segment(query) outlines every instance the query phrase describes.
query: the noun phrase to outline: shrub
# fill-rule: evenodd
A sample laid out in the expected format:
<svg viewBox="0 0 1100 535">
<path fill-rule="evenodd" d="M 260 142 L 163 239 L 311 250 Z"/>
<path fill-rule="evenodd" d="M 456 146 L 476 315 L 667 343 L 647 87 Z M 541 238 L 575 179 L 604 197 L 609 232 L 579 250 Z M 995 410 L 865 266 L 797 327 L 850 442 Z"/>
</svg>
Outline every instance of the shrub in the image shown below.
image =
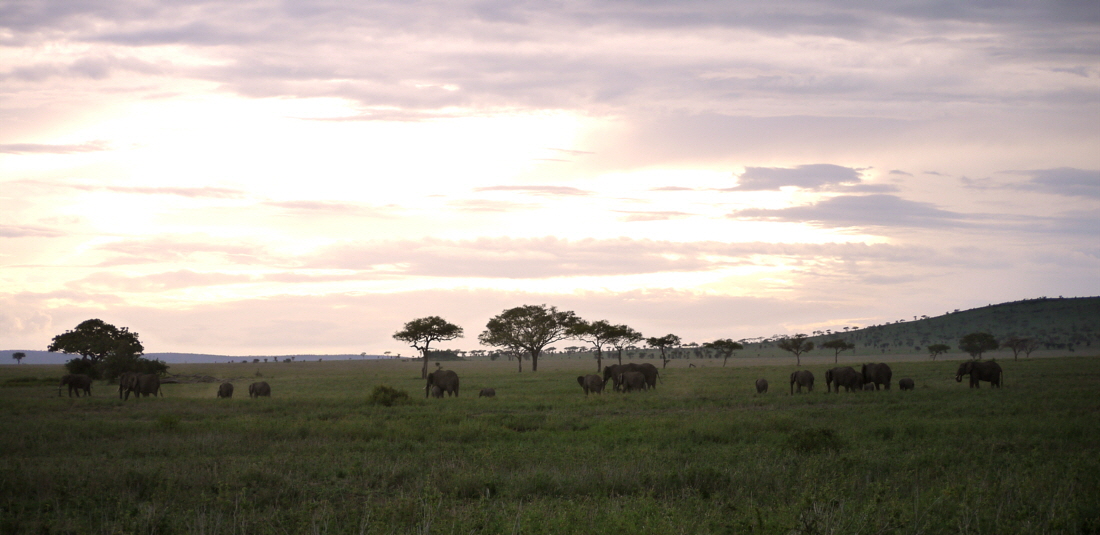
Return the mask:
<svg viewBox="0 0 1100 535">
<path fill-rule="evenodd" d="M 407 403 L 410 399 L 408 392 L 403 390 L 397 390 L 391 387 L 383 385 L 380 385 L 375 387 L 372 393 L 368 399 L 368 403 L 372 405 L 380 405 L 388 407 L 393 405 Z"/>
</svg>

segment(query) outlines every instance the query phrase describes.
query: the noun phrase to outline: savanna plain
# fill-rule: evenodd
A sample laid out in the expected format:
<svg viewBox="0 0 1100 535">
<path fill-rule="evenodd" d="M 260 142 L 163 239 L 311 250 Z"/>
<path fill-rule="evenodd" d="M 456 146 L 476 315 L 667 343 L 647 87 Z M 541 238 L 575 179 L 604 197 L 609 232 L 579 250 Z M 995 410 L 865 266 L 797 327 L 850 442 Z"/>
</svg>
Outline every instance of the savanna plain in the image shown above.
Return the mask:
<svg viewBox="0 0 1100 535">
<path fill-rule="evenodd" d="M 216 399 L 218 382 L 165 384 L 163 398 L 118 399 L 116 386 L 96 381 L 92 397 L 57 396 L 62 366 L 0 366 L 0 531 L 4 533 L 193 533 L 197 534 L 396 533 L 621 533 L 625 534 L 710 533 L 989 533 L 1099 533 L 1100 524 L 1100 357 L 1079 357 L 1003 360 L 1005 387 L 972 389 L 954 378 L 959 361 L 893 361 L 893 388 L 888 391 L 826 394 L 823 374 L 832 364 L 802 364 L 817 376 L 814 392 L 790 395 L 788 378 L 795 364 L 758 366 L 743 362 L 663 369 L 655 391 L 585 396 L 575 377 L 596 371 L 591 359 L 540 359 L 538 372 L 516 373 L 515 362 L 443 362 L 462 377 L 460 398 L 425 399 L 419 363 L 389 360 L 236 364 L 173 364 L 170 373 L 232 379 L 237 389 L 232 399 Z M 410 394 L 392 404 L 372 403 L 372 394 L 381 384 Z M 272 384 L 271 398 L 249 399 L 247 385 L 260 379 Z M 752 383 L 761 376 L 770 382 L 770 392 L 758 396 Z M 916 390 L 899 391 L 897 379 L 913 377 Z M 496 389 L 496 398 L 477 397 L 485 386 Z"/>
</svg>

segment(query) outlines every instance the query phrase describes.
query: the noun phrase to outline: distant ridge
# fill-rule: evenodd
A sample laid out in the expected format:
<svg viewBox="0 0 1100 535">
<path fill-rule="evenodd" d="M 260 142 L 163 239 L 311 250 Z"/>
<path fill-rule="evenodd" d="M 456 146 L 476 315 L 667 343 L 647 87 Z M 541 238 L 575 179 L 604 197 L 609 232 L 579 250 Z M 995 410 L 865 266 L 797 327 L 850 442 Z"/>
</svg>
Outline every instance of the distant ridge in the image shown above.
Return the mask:
<svg viewBox="0 0 1100 535">
<path fill-rule="evenodd" d="M 160 360 L 169 364 L 196 363 L 226 363 L 251 362 L 258 358 L 262 362 L 282 361 L 288 359 L 295 361 L 342 360 L 364 360 L 387 359 L 392 357 L 379 355 L 341 354 L 313 354 L 279 355 L 231 356 L 222 355 L 166 352 L 144 354 L 145 358 Z M 22 364 L 47 364 L 58 365 L 63 364 L 74 357 L 74 355 L 37 350 L 0 350 L 0 365 L 17 364 L 11 357 L 12 353 L 21 351 L 27 355 Z"/>
</svg>

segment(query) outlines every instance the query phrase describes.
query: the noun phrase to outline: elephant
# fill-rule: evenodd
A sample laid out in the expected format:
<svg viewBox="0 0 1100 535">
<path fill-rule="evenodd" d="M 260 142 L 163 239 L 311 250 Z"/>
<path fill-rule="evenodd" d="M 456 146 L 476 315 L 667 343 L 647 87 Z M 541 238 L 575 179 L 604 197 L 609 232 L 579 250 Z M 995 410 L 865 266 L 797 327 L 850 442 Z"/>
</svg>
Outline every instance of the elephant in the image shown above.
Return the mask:
<svg viewBox="0 0 1100 535">
<path fill-rule="evenodd" d="M 758 394 L 767 393 L 768 389 L 768 382 L 765 378 L 757 379 L 755 383 L 757 392 Z"/>
<path fill-rule="evenodd" d="M 911 378 L 903 378 L 898 381 L 899 386 L 900 390 L 913 390 L 915 386 L 914 380 Z"/>
<path fill-rule="evenodd" d="M 431 388 L 431 397 L 436 398 L 443 398 L 444 394 L 443 389 L 438 385 L 433 385 Z"/>
<path fill-rule="evenodd" d="M 863 390 L 866 391 L 875 391 L 876 389 L 874 384 L 873 383 L 870 383 L 863 385 Z"/>
<path fill-rule="evenodd" d="M 118 391 L 119 395 L 119 399 L 124 399 L 124 394 L 128 389 L 132 382 L 132 377 L 140 374 L 132 372 L 125 372 L 120 374 L 118 378 L 118 382 L 119 386 Z"/>
<path fill-rule="evenodd" d="M 228 382 L 223 382 L 219 387 L 217 394 L 217 398 L 232 398 L 234 387 L 232 383 Z"/>
<path fill-rule="evenodd" d="M 434 386 L 438 385 L 444 393 L 458 397 L 459 393 L 459 378 L 456 372 L 449 370 L 437 370 L 427 375 L 426 390 L 426 398 Z"/>
<path fill-rule="evenodd" d="M 988 361 L 968 361 L 961 363 L 956 375 L 956 381 L 961 383 L 963 375 L 969 375 L 970 379 L 969 383 L 971 388 L 980 388 L 979 381 L 987 381 L 991 383 L 991 387 L 1001 387 L 1003 375 L 1003 370 L 995 360 Z"/>
<path fill-rule="evenodd" d="M 603 379 L 605 383 L 609 380 L 613 382 L 614 390 L 618 391 L 622 389 L 619 379 L 624 372 L 631 371 L 641 372 L 644 376 L 648 388 L 655 388 L 659 377 L 659 370 L 655 365 L 648 363 L 637 364 L 636 362 L 623 365 L 616 364 L 604 367 L 604 372 Z"/>
<path fill-rule="evenodd" d="M 790 377 L 791 393 L 793 395 L 796 383 L 800 394 L 803 387 L 806 387 L 808 392 L 813 392 L 814 375 L 809 370 L 800 370 L 791 373 Z"/>
<path fill-rule="evenodd" d="M 479 393 L 479 397 L 495 397 L 496 393 L 494 388 L 483 388 Z"/>
<path fill-rule="evenodd" d="M 90 397 L 91 393 L 92 378 L 83 374 L 66 374 L 60 379 L 58 394 L 60 398 L 61 394 L 61 387 L 68 385 L 68 392 L 70 398 L 75 390 L 77 397 L 81 397 L 81 390 Z"/>
<path fill-rule="evenodd" d="M 605 384 L 603 379 L 599 375 L 593 374 L 589 374 L 584 376 L 578 376 L 577 381 L 584 391 L 586 396 L 591 393 L 601 394 Z"/>
<path fill-rule="evenodd" d="M 259 382 L 255 382 L 249 385 L 249 398 L 270 397 L 271 393 L 271 386 L 265 381 L 261 381 Z"/>
<path fill-rule="evenodd" d="M 640 371 L 624 371 L 619 378 L 619 383 L 623 389 L 624 392 L 630 392 L 634 390 L 648 390 L 648 385 L 645 374 Z"/>
<path fill-rule="evenodd" d="M 863 384 L 873 383 L 875 387 L 875 391 L 879 389 L 879 385 L 883 385 L 886 390 L 890 390 L 892 372 L 888 364 L 884 363 L 870 363 L 863 365 L 861 369 L 862 381 Z"/>
<path fill-rule="evenodd" d="M 130 373 L 120 377 L 120 388 L 124 388 L 125 394 L 123 399 L 127 401 L 129 396 L 132 392 L 136 398 L 140 396 L 147 397 L 151 395 L 155 397 L 159 394 L 162 396 L 160 379 L 157 374 L 148 374 Z M 122 382 L 125 378 L 125 384 Z"/>
<path fill-rule="evenodd" d="M 845 388 L 847 392 L 862 390 L 863 379 L 860 373 L 856 372 L 853 368 L 849 366 L 843 367 L 836 367 L 826 371 L 825 376 L 827 387 L 827 391 L 834 391 L 839 394 L 841 386 Z"/>
</svg>

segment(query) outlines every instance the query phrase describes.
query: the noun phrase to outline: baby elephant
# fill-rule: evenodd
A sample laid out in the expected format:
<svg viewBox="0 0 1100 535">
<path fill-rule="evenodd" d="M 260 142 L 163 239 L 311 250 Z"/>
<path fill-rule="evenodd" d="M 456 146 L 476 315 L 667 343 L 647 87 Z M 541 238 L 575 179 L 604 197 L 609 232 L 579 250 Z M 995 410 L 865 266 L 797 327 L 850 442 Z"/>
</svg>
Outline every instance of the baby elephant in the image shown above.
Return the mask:
<svg viewBox="0 0 1100 535">
<path fill-rule="evenodd" d="M 217 398 L 231 398 L 233 394 L 234 388 L 233 384 L 228 382 L 223 382 L 219 387 L 217 394 Z"/>
<path fill-rule="evenodd" d="M 495 389 L 491 388 L 483 388 L 479 393 L 479 397 L 495 397 Z"/>
<path fill-rule="evenodd" d="M 604 387 L 604 380 L 598 375 L 591 374 L 583 376 L 578 376 L 577 380 L 584 391 L 586 396 L 590 393 L 601 394 Z"/>
<path fill-rule="evenodd" d="M 444 392 L 441 386 L 437 385 L 433 385 L 430 391 L 430 395 L 434 398 L 443 398 Z"/>
<path fill-rule="evenodd" d="M 913 390 L 915 386 L 913 379 L 909 378 L 904 378 L 899 380 L 898 384 L 900 389 L 904 391 L 905 390 Z"/>
<path fill-rule="evenodd" d="M 761 378 L 755 381 L 756 389 L 758 394 L 767 393 L 768 389 L 768 382 L 765 378 Z"/>
<path fill-rule="evenodd" d="M 271 393 L 270 385 L 264 381 L 252 383 L 249 387 L 249 396 L 256 398 L 263 396 L 266 397 L 270 397 Z"/>
</svg>

